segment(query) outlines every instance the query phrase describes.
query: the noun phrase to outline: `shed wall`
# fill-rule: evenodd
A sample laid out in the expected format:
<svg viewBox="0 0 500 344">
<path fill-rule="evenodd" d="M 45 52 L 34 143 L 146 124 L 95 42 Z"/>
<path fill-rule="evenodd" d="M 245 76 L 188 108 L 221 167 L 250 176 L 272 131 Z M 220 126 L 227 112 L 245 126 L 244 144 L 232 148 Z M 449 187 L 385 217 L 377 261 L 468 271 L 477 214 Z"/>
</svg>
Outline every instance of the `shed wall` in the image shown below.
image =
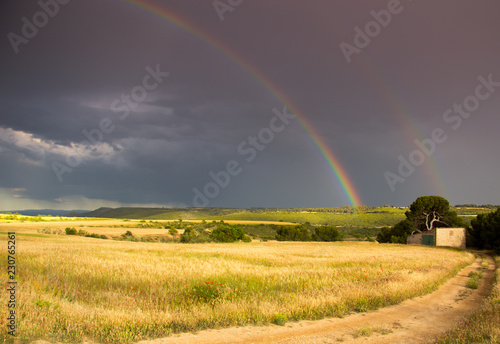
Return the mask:
<svg viewBox="0 0 500 344">
<path fill-rule="evenodd" d="M 407 238 L 407 244 L 420 245 L 422 245 L 422 234 L 418 233 L 417 234 L 411 235 Z"/>
<path fill-rule="evenodd" d="M 462 248 L 466 248 L 466 232 L 465 228 L 437 228 L 436 233 L 436 246 L 458 247 Z"/>
</svg>

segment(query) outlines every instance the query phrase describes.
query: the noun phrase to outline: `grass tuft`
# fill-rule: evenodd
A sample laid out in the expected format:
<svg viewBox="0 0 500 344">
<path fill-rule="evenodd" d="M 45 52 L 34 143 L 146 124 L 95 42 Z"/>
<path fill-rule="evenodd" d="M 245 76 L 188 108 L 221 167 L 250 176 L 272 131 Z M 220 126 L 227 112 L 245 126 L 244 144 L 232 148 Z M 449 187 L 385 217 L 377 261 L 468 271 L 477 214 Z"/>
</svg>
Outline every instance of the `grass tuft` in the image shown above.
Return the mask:
<svg viewBox="0 0 500 344">
<path fill-rule="evenodd" d="M 272 323 L 273 323 L 280 326 L 284 326 L 288 320 L 288 316 L 285 314 L 275 314 L 272 318 Z"/>
</svg>

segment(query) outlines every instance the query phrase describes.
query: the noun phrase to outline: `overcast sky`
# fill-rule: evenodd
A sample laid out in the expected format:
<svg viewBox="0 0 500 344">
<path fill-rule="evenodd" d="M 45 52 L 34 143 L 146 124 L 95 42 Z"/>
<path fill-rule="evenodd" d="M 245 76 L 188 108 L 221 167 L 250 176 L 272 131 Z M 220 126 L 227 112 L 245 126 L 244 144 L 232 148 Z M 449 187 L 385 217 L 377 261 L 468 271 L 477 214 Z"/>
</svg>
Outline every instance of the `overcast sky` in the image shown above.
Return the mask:
<svg viewBox="0 0 500 344">
<path fill-rule="evenodd" d="M 54 0 L 30 1 L 6 0 L 1 2 L 0 89 L 0 210 L 36 208 L 87 209 L 108 206 L 321 207 L 350 205 L 348 197 L 304 125 L 306 121 L 342 167 L 364 205 L 392 204 L 406 206 L 422 195 L 442 195 L 452 203 L 500 204 L 499 160 L 500 98 L 500 2 L 491 0 L 400 1 L 250 0 L 184 0 L 134 1 L 160 7 L 191 27 L 180 26 L 122 0 Z M 300 113 L 293 119 L 283 111 L 284 105 Z M 222 45 L 237 54 L 232 56 Z"/>
</svg>

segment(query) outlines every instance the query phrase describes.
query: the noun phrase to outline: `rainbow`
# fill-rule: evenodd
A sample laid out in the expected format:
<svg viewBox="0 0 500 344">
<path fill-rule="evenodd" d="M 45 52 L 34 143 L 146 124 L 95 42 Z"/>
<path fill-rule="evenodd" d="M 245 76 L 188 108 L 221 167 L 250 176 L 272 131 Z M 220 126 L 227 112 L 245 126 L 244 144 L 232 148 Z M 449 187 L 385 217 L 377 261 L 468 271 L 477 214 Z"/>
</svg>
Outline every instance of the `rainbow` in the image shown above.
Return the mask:
<svg viewBox="0 0 500 344">
<path fill-rule="evenodd" d="M 356 63 L 363 69 L 366 81 L 372 84 L 373 91 L 379 94 L 380 98 L 384 100 L 391 110 L 391 114 L 399 124 L 407 140 L 413 145 L 415 139 L 422 140 L 429 137 L 429 133 L 424 135 L 417 122 L 414 115 L 410 109 L 401 99 L 401 97 L 397 97 L 398 92 L 389 86 L 390 84 L 380 72 L 380 68 L 378 68 L 368 59 L 366 59 L 364 54 L 356 55 Z M 433 192 L 448 199 L 449 197 L 449 191 L 444 177 L 438 166 L 438 162 L 435 155 L 427 158 L 425 163 L 427 179 L 432 184 Z M 337 31 L 341 32 L 343 37 L 348 37 L 352 35 L 352 32 L 345 32 L 342 28 L 337 26 Z M 406 152 L 400 152 L 404 155 Z"/>
<path fill-rule="evenodd" d="M 429 137 L 431 133 L 424 134 L 421 130 L 408 107 L 396 95 L 397 91 L 389 88 L 388 83 L 376 68 L 372 65 L 370 61 L 358 56 L 361 67 L 365 70 L 368 80 L 373 83 L 373 88 L 391 109 L 393 115 L 399 123 L 408 140 L 414 145 L 414 139 L 422 140 Z M 433 192 L 446 198 L 449 198 L 449 190 L 447 189 L 445 180 L 438 166 L 435 156 L 431 156 L 426 159 L 426 170 L 427 178 L 433 185 Z"/>
<path fill-rule="evenodd" d="M 353 206 L 357 206 L 362 205 L 362 200 L 347 172 L 337 157 L 314 127 L 310 123 L 306 117 L 294 103 L 265 75 L 251 64 L 243 57 L 230 47 L 214 37 L 209 35 L 177 14 L 167 9 L 161 7 L 147 0 L 116 0 L 128 4 L 162 19 L 200 39 L 208 45 L 222 53 L 245 72 L 291 111 L 288 112 L 294 114 L 312 142 L 317 148 L 327 164 L 334 177 L 338 182 L 349 204 Z"/>
</svg>

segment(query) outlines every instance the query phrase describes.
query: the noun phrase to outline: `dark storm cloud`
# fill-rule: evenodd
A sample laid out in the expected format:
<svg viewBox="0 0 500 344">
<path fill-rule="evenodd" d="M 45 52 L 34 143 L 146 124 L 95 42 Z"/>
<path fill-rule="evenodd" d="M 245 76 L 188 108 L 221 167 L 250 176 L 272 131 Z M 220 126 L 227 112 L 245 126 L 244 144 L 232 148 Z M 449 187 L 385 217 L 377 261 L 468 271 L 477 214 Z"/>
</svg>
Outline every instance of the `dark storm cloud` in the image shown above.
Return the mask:
<svg viewBox="0 0 500 344">
<path fill-rule="evenodd" d="M 243 67 L 218 48 L 191 34 L 123 1 L 61 1 L 57 12 L 26 44 L 12 45 L 8 34 L 22 35 L 22 25 L 42 9 L 38 1 L 5 1 L 0 4 L 2 41 L 0 45 L 0 156 L 3 164 L 0 185 L 1 209 L 49 203 L 68 208 L 93 205 L 193 203 L 193 188 L 202 188 L 210 179 L 209 172 L 223 171 L 228 161 L 237 160 L 243 169 L 210 204 L 214 206 L 342 206 L 348 201 L 318 151 L 297 121 L 278 133 L 250 164 L 238 151 L 238 145 L 268 126 L 275 107 L 281 110 L 284 105 Z M 443 119 L 444 112 L 474 93 L 480 75 L 499 80 L 498 2 L 442 1 L 354 1 L 246 1 L 220 18 L 210 1 L 157 1 L 158 5 L 180 16 L 234 50 L 270 80 L 295 103 L 326 144 L 335 152 L 366 204 L 408 204 L 421 194 L 444 193 L 453 202 L 498 203 L 498 186 L 494 172 L 500 167 L 495 156 L 500 90 L 495 90 L 455 131 Z M 430 138 L 433 129 L 442 128 L 449 138 L 392 193 L 384 177 L 384 171 L 397 171 L 400 156 L 407 158 L 416 147 L 414 140 Z M 141 86 L 148 68 L 170 73 L 126 114 L 112 105 Z M 355 46 L 356 30 L 365 31 L 367 24 L 383 17 L 392 5 L 393 10 L 389 23 L 347 60 L 339 45 L 343 42 Z M 60 183 L 53 168 L 54 162 L 68 167 Z M 438 173 L 445 184 L 441 189 L 436 182 Z M 488 166 L 480 175 L 476 165 Z"/>
</svg>

